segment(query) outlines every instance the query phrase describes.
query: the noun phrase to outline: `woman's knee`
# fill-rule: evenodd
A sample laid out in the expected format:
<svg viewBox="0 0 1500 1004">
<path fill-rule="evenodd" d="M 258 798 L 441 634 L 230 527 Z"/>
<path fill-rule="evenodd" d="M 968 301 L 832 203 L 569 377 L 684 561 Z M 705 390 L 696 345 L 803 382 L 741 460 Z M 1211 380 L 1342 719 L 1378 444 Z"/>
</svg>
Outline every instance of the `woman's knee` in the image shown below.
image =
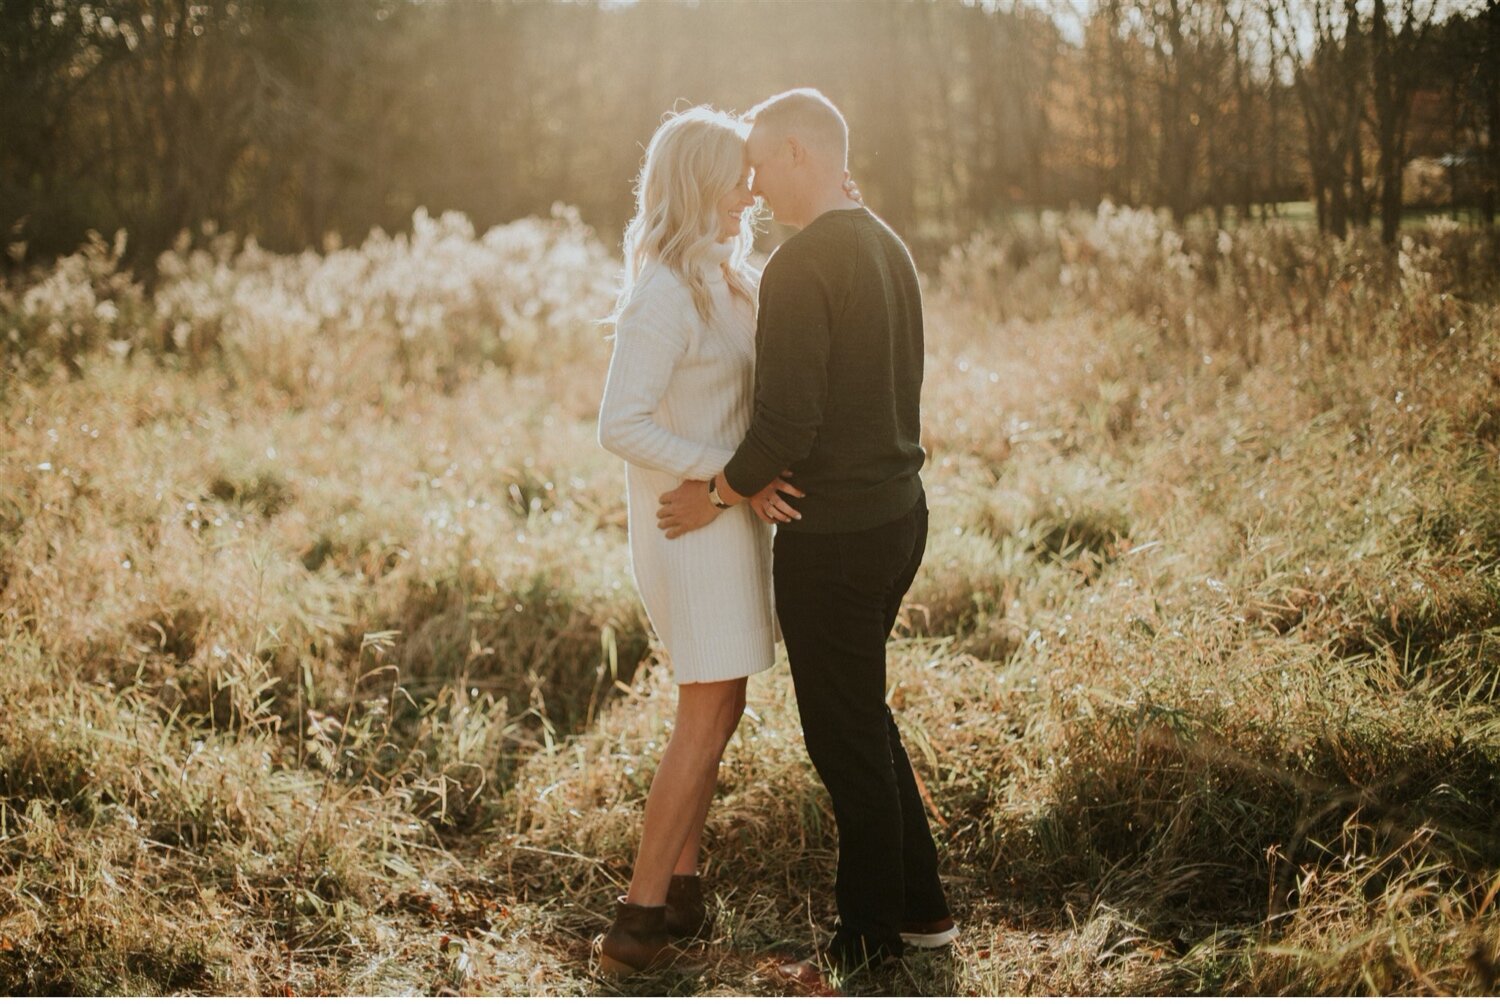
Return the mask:
<svg viewBox="0 0 1500 1004">
<path fill-rule="evenodd" d="M 731 707 L 726 709 L 724 714 L 720 721 L 721 727 L 720 735 L 721 745 L 727 745 L 737 731 L 744 709 L 744 702 L 742 698 Z"/>
<path fill-rule="evenodd" d="M 719 718 L 723 740 L 726 744 L 737 729 L 746 707 L 746 681 L 742 679 L 733 682 L 721 705 Z"/>
<path fill-rule="evenodd" d="M 680 689 L 679 702 L 678 728 L 686 728 L 721 746 L 729 740 L 737 728 L 745 707 L 745 686 L 743 680 L 714 683 L 685 685 Z"/>
</svg>

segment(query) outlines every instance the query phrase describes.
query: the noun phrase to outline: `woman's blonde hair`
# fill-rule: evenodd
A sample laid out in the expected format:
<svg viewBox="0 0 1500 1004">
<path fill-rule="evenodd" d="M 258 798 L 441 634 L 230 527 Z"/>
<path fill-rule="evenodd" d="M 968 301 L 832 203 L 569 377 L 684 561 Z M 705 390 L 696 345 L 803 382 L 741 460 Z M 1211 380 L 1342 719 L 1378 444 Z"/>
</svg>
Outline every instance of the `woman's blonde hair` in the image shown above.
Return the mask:
<svg viewBox="0 0 1500 1004">
<path fill-rule="evenodd" d="M 615 314 L 616 319 L 629 301 L 647 265 L 654 261 L 676 273 L 689 287 L 696 310 L 706 322 L 712 316 L 712 297 L 709 282 L 720 230 L 718 203 L 736 187 L 744 169 L 743 147 L 748 128 L 742 121 L 708 106 L 697 106 L 669 115 L 651 138 L 636 186 L 636 213 L 624 231 L 624 278 Z M 753 226 L 748 213 L 731 242 L 731 254 L 722 267 L 732 293 L 753 304 L 754 299 L 745 264 L 753 241 Z"/>
</svg>

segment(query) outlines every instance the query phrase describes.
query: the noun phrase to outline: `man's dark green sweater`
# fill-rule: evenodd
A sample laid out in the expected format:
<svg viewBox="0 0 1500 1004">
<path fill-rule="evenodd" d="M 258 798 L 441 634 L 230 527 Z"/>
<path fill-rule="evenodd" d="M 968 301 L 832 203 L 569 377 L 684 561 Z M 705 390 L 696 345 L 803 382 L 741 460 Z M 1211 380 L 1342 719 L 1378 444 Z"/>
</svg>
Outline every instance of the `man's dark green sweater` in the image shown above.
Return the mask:
<svg viewBox="0 0 1500 1004">
<path fill-rule="evenodd" d="M 769 259 L 760 284 L 754 410 L 749 431 L 723 472 L 728 484 L 741 495 L 753 495 L 786 469 L 807 498 L 792 500 L 803 519 L 780 525 L 781 530 L 821 533 L 865 530 L 903 516 L 917 502 L 922 486 L 918 472 L 926 456 L 920 444 L 920 392 L 923 375 L 923 327 L 917 274 L 909 252 L 897 235 L 875 215 L 862 208 L 826 212 L 784 243 Z"/>
</svg>

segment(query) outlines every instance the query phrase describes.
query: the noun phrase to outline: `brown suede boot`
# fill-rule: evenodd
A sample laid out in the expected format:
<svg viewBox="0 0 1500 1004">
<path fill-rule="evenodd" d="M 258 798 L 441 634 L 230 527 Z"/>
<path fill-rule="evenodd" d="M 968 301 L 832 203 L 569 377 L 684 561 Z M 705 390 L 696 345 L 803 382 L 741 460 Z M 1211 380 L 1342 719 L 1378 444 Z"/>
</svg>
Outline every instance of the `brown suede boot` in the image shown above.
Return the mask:
<svg viewBox="0 0 1500 1004">
<path fill-rule="evenodd" d="M 706 938 L 711 926 L 706 909 L 700 874 L 685 875 L 673 874 L 666 897 L 666 926 L 672 936 L 684 938 Z"/>
<path fill-rule="evenodd" d="M 623 896 L 618 898 L 616 916 L 608 932 L 602 938 L 600 967 L 605 973 L 615 976 L 623 976 L 669 965 L 675 955 L 670 951 L 665 905 L 645 906 L 628 903 Z"/>
</svg>

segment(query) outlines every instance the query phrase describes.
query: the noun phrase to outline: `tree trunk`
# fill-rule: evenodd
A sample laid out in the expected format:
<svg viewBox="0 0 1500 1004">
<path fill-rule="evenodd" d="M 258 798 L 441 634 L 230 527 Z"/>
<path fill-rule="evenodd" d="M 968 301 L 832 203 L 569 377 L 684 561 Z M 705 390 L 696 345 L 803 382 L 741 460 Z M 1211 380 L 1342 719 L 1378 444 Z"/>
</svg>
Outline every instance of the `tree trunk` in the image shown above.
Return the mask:
<svg viewBox="0 0 1500 1004">
<path fill-rule="evenodd" d="M 1362 39 L 1357 8 L 1353 0 L 1346 0 L 1346 16 L 1342 70 L 1345 89 L 1345 99 L 1342 143 L 1348 151 L 1349 176 L 1348 181 L 1349 216 L 1355 227 L 1365 227 L 1369 221 L 1369 210 L 1365 187 L 1365 173 L 1362 137 L 1362 125 L 1365 99 L 1362 85 L 1365 79 L 1365 47 Z"/>
<path fill-rule="evenodd" d="M 1484 149 L 1488 177 L 1482 185 L 1483 197 L 1483 213 L 1487 224 L 1492 226 L 1495 222 L 1497 198 L 1500 198 L 1500 0 L 1491 0 L 1484 15 L 1488 22 L 1487 44 L 1484 49 L 1486 56 L 1486 141 Z"/>
<path fill-rule="evenodd" d="M 1388 246 L 1395 245 L 1403 203 L 1403 171 L 1407 158 L 1407 135 L 1413 97 L 1431 14 L 1419 21 L 1413 0 L 1397 0 L 1400 24 L 1394 32 L 1388 21 L 1388 0 L 1374 0 L 1371 38 L 1373 51 L 1372 79 L 1379 157 L 1379 172 L 1381 184 L 1381 240 Z"/>
<path fill-rule="evenodd" d="M 1399 224 L 1402 198 L 1401 179 L 1403 158 L 1398 148 L 1396 104 L 1402 99 L 1393 63 L 1396 58 L 1388 24 L 1385 0 L 1375 0 L 1372 34 L 1374 51 L 1373 86 L 1375 98 L 1381 191 L 1381 241 L 1389 247 L 1394 244 Z"/>
</svg>

